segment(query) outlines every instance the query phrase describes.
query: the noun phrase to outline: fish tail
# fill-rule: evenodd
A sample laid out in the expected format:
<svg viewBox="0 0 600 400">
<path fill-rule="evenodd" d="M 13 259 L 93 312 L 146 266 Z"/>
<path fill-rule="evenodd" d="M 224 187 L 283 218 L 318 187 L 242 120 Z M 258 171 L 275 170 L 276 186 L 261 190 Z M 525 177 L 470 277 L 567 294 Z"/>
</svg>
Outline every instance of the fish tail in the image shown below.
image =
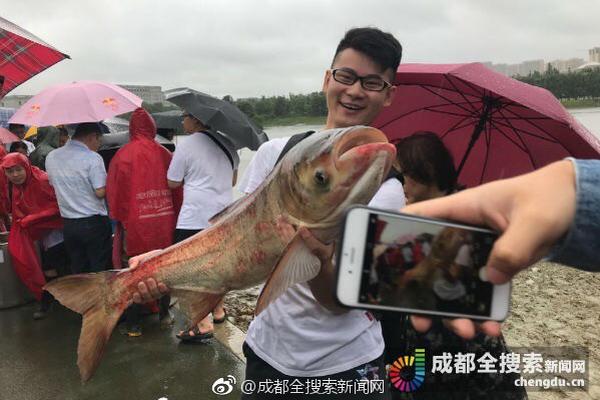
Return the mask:
<svg viewBox="0 0 600 400">
<path fill-rule="evenodd" d="M 96 273 L 72 275 L 52 281 L 43 288 L 50 292 L 60 303 L 83 316 L 83 320 L 78 347 L 78 365 L 82 381 L 88 381 L 95 371 L 104 352 L 105 347 L 115 326 L 128 304 L 125 300 L 112 304 L 107 304 L 106 293 L 113 291 L 108 287 L 113 285 L 114 279 L 111 278 L 118 272 L 114 271 L 107 271 Z"/>
</svg>

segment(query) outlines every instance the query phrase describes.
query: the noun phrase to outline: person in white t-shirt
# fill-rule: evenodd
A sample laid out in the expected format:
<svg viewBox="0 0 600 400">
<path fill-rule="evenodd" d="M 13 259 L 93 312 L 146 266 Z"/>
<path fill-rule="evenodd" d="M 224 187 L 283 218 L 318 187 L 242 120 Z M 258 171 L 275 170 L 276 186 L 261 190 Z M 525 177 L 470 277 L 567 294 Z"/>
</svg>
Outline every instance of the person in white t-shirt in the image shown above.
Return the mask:
<svg viewBox="0 0 600 400">
<path fill-rule="evenodd" d="M 380 324 L 369 311 L 343 309 L 337 305 L 333 295 L 335 276 L 333 269 L 324 265 L 318 276 L 309 282 L 292 286 L 252 321 L 247 334 L 244 352 L 247 358 L 246 379 L 258 383 L 276 379 L 303 382 L 341 380 L 352 381 L 370 379 L 385 380 L 386 374 L 383 358 L 384 344 Z M 326 129 L 370 124 L 384 107 L 391 104 L 396 88 L 392 84 L 401 56 L 402 49 L 395 37 L 376 28 L 355 28 L 348 31 L 336 49 L 331 68 L 325 71 L 323 86 L 328 108 Z M 245 193 L 253 191 L 271 171 L 285 146 L 284 140 L 263 143 L 243 180 Z M 134 296 L 134 301 L 143 302 L 159 297 L 162 291 L 168 290 L 164 285 L 149 279 Z M 369 395 L 362 394 L 357 398 L 387 398 L 388 393 L 376 392 Z M 397 210 L 404 204 L 401 189 L 397 194 L 398 203 L 387 207 Z M 301 230 L 304 239 L 309 241 L 315 239 L 307 231 Z M 322 260 L 330 260 L 331 254 L 320 256 Z M 394 190 L 399 185 L 388 185 Z M 243 398 L 256 398 L 245 394 Z M 344 398 L 353 396 L 345 393 Z"/>
<path fill-rule="evenodd" d="M 170 164 L 167 174 L 168 184 L 171 189 L 183 186 L 183 203 L 178 216 L 174 237 L 175 244 L 182 241 L 201 231 L 209 226 L 209 219 L 229 205 L 233 199 L 232 189 L 235 184 L 236 169 L 223 149 L 206 133 L 209 128 L 191 114 L 185 111 L 183 121 L 183 130 L 188 136 L 179 141 Z M 213 336 L 213 323 L 221 323 L 225 321 L 225 311 L 222 301 L 214 308 L 212 321 L 209 315 L 196 326 L 177 334 L 178 338 L 185 342 L 192 342 L 205 340 Z"/>
</svg>

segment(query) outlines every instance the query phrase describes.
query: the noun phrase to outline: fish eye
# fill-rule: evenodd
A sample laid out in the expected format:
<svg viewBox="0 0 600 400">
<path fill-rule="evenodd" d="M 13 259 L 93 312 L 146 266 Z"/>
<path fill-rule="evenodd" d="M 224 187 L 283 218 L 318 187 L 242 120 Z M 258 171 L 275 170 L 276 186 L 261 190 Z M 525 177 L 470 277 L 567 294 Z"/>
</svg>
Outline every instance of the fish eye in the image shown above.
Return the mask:
<svg viewBox="0 0 600 400">
<path fill-rule="evenodd" d="M 315 173 L 314 178 L 318 185 L 324 185 L 328 183 L 328 179 L 327 175 L 324 171 L 320 170 L 317 170 Z"/>
</svg>

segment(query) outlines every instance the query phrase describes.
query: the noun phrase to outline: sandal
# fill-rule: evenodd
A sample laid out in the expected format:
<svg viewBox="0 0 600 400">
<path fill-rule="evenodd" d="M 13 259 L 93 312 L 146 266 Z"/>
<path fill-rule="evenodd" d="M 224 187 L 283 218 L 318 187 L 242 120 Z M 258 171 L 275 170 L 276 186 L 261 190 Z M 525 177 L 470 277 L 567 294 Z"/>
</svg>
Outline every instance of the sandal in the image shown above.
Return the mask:
<svg viewBox="0 0 600 400">
<path fill-rule="evenodd" d="M 213 337 L 213 332 L 201 333 L 198 326 L 194 326 L 193 328 L 187 329 L 181 333 L 177 333 L 175 336 L 183 342 L 189 343 L 200 342 Z M 193 332 L 193 335 L 190 335 L 190 331 Z"/>
<path fill-rule="evenodd" d="M 213 318 L 213 323 L 215 324 L 219 324 L 224 323 L 228 316 L 226 310 L 224 310 L 224 314 L 222 318 L 214 318 L 214 315 Z"/>
</svg>

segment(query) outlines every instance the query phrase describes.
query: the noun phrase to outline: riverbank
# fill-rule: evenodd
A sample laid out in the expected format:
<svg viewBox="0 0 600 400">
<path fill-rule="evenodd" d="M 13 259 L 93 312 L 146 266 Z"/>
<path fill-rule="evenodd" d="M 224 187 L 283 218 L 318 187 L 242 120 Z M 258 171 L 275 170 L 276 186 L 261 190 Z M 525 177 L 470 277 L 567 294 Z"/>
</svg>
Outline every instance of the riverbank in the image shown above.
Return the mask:
<svg viewBox="0 0 600 400">
<path fill-rule="evenodd" d="M 308 125 L 324 125 L 326 120 L 326 116 L 290 116 L 288 117 L 275 117 L 262 121 L 261 122 L 264 127 L 289 126 L 301 124 Z"/>
<path fill-rule="evenodd" d="M 586 99 L 560 99 L 561 104 L 566 108 L 570 109 L 575 108 L 589 108 L 600 107 L 600 98 L 588 98 Z"/>
</svg>

